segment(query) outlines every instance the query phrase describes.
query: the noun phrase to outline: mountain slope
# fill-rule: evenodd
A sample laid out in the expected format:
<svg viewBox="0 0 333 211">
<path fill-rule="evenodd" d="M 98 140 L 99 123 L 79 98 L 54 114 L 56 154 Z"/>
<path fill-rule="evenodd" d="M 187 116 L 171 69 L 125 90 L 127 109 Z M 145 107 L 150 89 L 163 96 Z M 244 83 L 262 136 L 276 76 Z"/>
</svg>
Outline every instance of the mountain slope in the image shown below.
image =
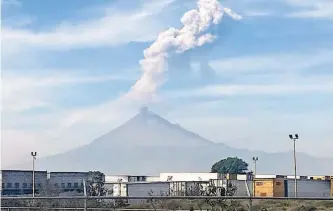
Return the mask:
<svg viewBox="0 0 333 211">
<path fill-rule="evenodd" d="M 99 170 L 109 174 L 129 174 L 142 175 L 157 174 L 161 172 L 208 172 L 213 163 L 223 158 L 230 156 L 236 156 L 245 159 L 249 164 L 254 155 L 259 157 L 258 170 L 261 174 L 292 174 L 293 170 L 293 159 L 292 152 L 278 153 L 269 153 L 230 148 L 222 144 L 216 144 L 178 126 L 143 108 L 140 113 L 121 126 L 110 132 L 96 139 L 88 145 L 60 154 L 39 159 L 36 165 L 41 169 L 46 169 L 50 171 L 78 171 Z M 298 153 L 298 172 L 303 175 L 310 174 L 314 175 L 318 174 L 333 175 L 333 159 L 316 158 L 302 153 Z"/>
<path fill-rule="evenodd" d="M 92 142 L 92 145 L 106 146 L 127 146 L 125 147 L 134 146 L 170 146 L 205 145 L 212 145 L 213 143 L 203 138 L 198 135 L 184 129 L 179 126 L 180 125 L 173 124 L 150 111 L 145 107 L 139 111 L 141 112 L 121 126 L 110 132 L 98 138 Z"/>
</svg>

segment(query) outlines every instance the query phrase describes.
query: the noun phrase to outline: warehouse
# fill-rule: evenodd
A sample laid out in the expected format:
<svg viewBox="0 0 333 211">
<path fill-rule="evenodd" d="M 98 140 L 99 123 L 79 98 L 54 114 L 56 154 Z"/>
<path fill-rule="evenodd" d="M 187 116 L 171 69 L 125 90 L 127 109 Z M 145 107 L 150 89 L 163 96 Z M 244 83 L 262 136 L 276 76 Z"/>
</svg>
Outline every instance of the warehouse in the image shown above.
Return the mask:
<svg viewBox="0 0 333 211">
<path fill-rule="evenodd" d="M 221 190 L 225 191 L 227 184 L 232 184 L 232 187 L 236 187 L 235 196 L 248 196 L 252 195 L 256 196 L 277 197 L 293 197 L 295 194 L 295 177 L 282 175 L 258 175 L 244 174 L 227 174 L 225 175 L 217 173 L 160 173 L 160 176 L 126 175 L 113 175 L 105 176 L 105 187 L 109 196 L 147 196 L 147 194 L 160 195 L 181 196 L 200 195 L 204 194 L 208 187 L 214 186 Z M 45 185 L 49 185 L 65 192 L 83 192 L 84 182 L 88 180 L 88 172 L 51 172 L 48 179 L 47 171 L 35 171 L 36 193 L 38 193 Z M 333 177 L 329 176 L 297 176 L 297 197 L 333 197 Z M 8 170 L 2 170 L 1 179 L 2 195 L 15 195 L 32 194 L 32 171 Z M 222 192 L 216 192 L 218 196 Z"/>
<path fill-rule="evenodd" d="M 1 173 L 1 184 L 2 192 L 1 190 L 2 195 L 15 195 L 32 194 L 33 192 L 33 172 L 31 171 L 17 170 L 2 170 Z M 47 182 L 47 172 L 45 171 L 35 171 L 35 193 L 39 193 L 42 188 L 46 186 Z"/>
<path fill-rule="evenodd" d="M 146 183 L 153 182 L 158 182 L 159 180 L 159 176 L 147 176 L 121 175 L 109 175 L 105 176 L 105 188 L 107 189 L 107 193 L 108 195 L 117 196 L 127 196 L 127 183 L 131 183 L 146 182 Z"/>
<path fill-rule="evenodd" d="M 84 186 L 83 182 L 88 180 L 88 172 L 50 172 L 50 176 L 49 183 L 51 187 L 61 192 L 75 192 L 82 193 L 83 191 Z"/>
</svg>

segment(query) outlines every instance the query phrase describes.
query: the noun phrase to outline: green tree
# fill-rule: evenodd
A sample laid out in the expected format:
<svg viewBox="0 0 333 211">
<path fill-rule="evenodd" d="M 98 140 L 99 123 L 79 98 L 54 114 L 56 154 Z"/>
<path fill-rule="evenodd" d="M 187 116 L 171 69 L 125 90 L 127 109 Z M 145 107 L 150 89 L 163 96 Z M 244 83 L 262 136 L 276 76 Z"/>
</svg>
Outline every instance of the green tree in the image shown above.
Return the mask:
<svg viewBox="0 0 333 211">
<path fill-rule="evenodd" d="M 105 181 L 105 175 L 102 173 L 98 171 L 91 171 L 89 172 L 88 173 L 88 180 L 86 184 L 87 191 L 87 195 L 90 196 L 105 196 L 107 192 L 106 188 L 104 187 Z"/>
<path fill-rule="evenodd" d="M 225 159 L 223 159 L 215 163 L 211 168 L 211 172 L 214 173 L 220 173 L 225 174 L 229 173 L 234 174 L 238 174 L 247 173 L 248 171 L 248 165 L 246 162 L 239 158 L 235 157 L 229 157 Z"/>
</svg>

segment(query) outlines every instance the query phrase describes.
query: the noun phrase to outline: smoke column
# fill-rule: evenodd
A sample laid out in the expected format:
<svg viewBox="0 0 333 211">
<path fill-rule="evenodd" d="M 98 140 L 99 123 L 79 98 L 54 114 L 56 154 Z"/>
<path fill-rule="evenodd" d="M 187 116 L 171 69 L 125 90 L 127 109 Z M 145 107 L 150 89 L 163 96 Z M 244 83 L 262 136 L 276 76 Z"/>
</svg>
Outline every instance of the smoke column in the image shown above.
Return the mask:
<svg viewBox="0 0 333 211">
<path fill-rule="evenodd" d="M 141 100 L 146 103 L 154 99 L 157 88 L 163 84 L 166 79 L 164 73 L 167 69 L 167 59 L 171 52 L 181 53 L 190 49 L 204 45 L 204 44 L 213 42 L 216 38 L 216 36 L 206 32 L 213 24 L 216 25 L 220 23 L 225 12 L 234 19 L 239 20 L 243 18 L 241 16 L 231 11 L 231 9 L 222 7 L 218 0 L 198 0 L 197 4 L 197 8 L 186 12 L 180 20 L 183 25 L 181 29 L 170 28 L 160 33 L 154 43 L 148 48 L 144 50 L 144 59 L 140 60 L 140 63 L 143 73 L 141 77 L 132 87 L 128 94 L 130 98 Z"/>
</svg>

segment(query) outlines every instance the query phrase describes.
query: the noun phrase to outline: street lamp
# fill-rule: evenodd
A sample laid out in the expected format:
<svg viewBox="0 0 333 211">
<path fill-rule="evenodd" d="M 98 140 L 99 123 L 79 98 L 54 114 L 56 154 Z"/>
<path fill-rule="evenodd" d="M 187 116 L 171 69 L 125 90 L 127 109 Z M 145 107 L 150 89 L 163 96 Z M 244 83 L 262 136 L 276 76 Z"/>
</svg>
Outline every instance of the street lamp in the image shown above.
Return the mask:
<svg viewBox="0 0 333 211">
<path fill-rule="evenodd" d="M 256 189 L 255 178 L 257 170 L 257 165 L 258 157 L 253 157 L 252 160 L 253 158 L 254 166 L 254 176 L 253 174 L 254 179 L 253 177 L 254 183 L 253 190 L 254 194 L 252 195 L 256 196 Z"/>
<path fill-rule="evenodd" d="M 33 172 L 32 179 L 32 192 L 34 198 L 35 195 L 35 162 L 37 154 L 37 152 L 31 152 L 32 160 L 32 174 Z"/>
<path fill-rule="evenodd" d="M 300 139 L 299 138 L 298 134 L 293 134 L 295 135 L 290 134 L 289 137 L 289 138 L 293 140 L 293 148 L 294 164 L 294 170 L 295 184 L 295 188 L 294 193 L 295 191 L 295 197 L 297 197 L 297 170 L 296 155 L 296 140 Z"/>
<path fill-rule="evenodd" d="M 257 165 L 258 157 L 254 157 L 252 158 L 254 162 L 254 175 L 256 175 L 257 167 Z"/>
</svg>

